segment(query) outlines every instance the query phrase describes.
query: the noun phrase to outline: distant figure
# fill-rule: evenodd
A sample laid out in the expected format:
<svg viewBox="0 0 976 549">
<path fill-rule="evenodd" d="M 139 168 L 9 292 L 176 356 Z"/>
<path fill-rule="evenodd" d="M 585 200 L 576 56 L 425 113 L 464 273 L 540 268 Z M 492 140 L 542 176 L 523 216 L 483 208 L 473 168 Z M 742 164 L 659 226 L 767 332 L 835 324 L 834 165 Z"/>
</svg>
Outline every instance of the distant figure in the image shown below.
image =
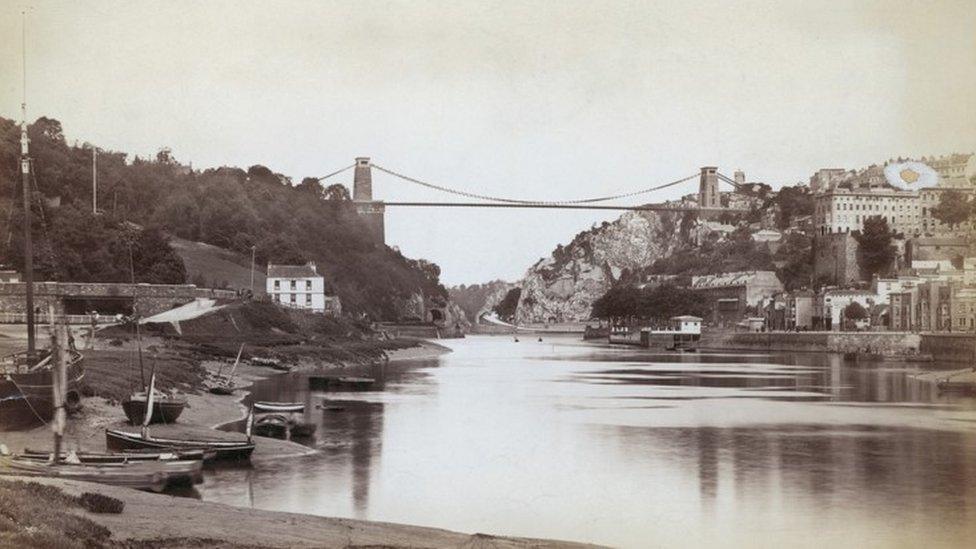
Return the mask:
<svg viewBox="0 0 976 549">
<path fill-rule="evenodd" d="M 539 337 L 538 340 L 538 342 L 542 342 L 543 341 L 542 337 Z"/>
<path fill-rule="evenodd" d="M 514 339 L 514 343 L 515 341 L 516 343 L 520 341 L 519 340 L 516 336 Z"/>
</svg>

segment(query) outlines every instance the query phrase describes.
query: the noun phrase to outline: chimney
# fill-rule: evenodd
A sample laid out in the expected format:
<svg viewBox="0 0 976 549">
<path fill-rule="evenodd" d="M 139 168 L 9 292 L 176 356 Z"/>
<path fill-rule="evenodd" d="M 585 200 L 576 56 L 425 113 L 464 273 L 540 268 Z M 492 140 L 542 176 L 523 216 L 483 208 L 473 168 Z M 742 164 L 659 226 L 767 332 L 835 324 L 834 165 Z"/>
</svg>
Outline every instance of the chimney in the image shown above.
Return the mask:
<svg viewBox="0 0 976 549">
<path fill-rule="evenodd" d="M 355 165 L 353 191 L 353 201 L 373 201 L 372 195 L 370 157 L 358 157 L 355 161 Z"/>
</svg>

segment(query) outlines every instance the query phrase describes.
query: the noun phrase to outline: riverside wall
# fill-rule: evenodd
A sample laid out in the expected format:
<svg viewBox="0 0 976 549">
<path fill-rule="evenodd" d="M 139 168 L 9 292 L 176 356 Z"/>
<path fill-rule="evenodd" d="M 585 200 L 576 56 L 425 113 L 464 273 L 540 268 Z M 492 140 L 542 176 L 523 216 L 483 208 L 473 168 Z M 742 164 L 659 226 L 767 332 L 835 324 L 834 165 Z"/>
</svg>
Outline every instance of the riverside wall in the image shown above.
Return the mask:
<svg viewBox="0 0 976 549">
<path fill-rule="evenodd" d="M 704 333 L 702 341 L 702 348 L 732 350 L 754 350 L 845 353 L 854 352 L 872 353 L 889 356 L 912 356 L 920 353 L 922 336 L 914 333 L 898 332 L 769 332 L 716 333 Z"/>
</svg>

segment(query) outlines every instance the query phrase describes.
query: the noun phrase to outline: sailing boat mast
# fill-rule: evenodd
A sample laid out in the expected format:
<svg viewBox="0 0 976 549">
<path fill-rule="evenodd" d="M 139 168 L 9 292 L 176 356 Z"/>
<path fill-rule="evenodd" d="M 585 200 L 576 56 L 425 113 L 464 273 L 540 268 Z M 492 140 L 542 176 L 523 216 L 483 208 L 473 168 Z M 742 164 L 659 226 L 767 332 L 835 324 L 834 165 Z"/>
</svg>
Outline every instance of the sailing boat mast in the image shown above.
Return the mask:
<svg viewBox="0 0 976 549">
<path fill-rule="evenodd" d="M 22 47 L 23 69 L 22 79 L 23 89 L 21 132 L 21 165 L 24 215 L 24 260 L 26 295 L 26 314 L 28 338 L 28 354 L 32 356 L 35 351 L 35 340 L 33 252 L 31 230 L 31 205 L 30 172 L 29 143 L 27 127 L 26 94 L 26 11 L 22 11 Z"/>
</svg>

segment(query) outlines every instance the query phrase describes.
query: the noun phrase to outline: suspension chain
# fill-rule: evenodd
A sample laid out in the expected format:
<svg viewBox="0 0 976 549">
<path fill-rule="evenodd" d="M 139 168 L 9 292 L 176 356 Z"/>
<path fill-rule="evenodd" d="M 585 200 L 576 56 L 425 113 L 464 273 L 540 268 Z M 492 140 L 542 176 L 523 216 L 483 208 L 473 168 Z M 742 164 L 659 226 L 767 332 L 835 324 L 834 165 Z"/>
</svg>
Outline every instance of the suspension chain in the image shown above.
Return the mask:
<svg viewBox="0 0 976 549">
<path fill-rule="evenodd" d="M 406 181 L 432 189 L 464 197 L 503 203 L 535 205 L 560 205 L 589 204 L 636 196 L 660 190 L 683 183 L 698 177 L 698 173 L 684 178 L 660 185 L 631 192 L 614 195 L 582 199 L 561 201 L 548 201 L 516 199 L 477 194 L 438 185 L 411 177 L 380 166 L 374 163 L 370 163 L 371 167 L 388 174 Z"/>
</svg>

